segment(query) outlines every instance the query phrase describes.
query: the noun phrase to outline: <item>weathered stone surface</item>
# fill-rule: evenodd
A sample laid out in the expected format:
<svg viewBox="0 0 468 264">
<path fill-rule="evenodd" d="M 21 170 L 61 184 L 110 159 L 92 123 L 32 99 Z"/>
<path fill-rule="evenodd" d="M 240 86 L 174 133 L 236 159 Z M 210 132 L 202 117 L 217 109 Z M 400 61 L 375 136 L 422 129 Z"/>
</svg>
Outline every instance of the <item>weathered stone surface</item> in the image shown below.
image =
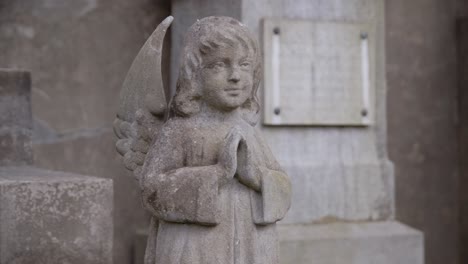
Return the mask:
<svg viewBox="0 0 468 264">
<path fill-rule="evenodd" d="M 376 33 L 375 82 L 375 99 L 374 103 L 375 115 L 375 123 L 367 128 L 321 127 L 261 127 L 274 153 L 287 172 L 291 175 L 293 187 L 293 205 L 288 215 L 284 220 L 285 224 L 355 220 L 385 220 L 394 218 L 394 184 L 393 167 L 387 156 L 386 133 L 386 89 L 384 7 L 384 1 L 363 0 L 317 1 L 298 1 L 276 0 L 270 1 L 247 0 L 237 2 L 237 7 L 241 7 L 240 19 L 255 32 L 260 33 L 261 17 L 283 17 L 325 22 L 348 22 L 369 23 L 375 26 Z M 183 20 L 175 16 L 175 22 L 178 26 L 172 36 L 174 43 L 181 43 L 181 33 L 191 24 L 186 22 L 203 16 L 198 8 L 187 8 L 186 4 L 176 2 L 173 6 L 173 14 L 183 14 Z M 365 251 L 367 243 L 357 243 L 351 253 L 347 247 L 334 248 L 334 245 L 347 243 L 346 234 L 336 239 L 334 244 L 328 244 L 335 254 L 323 254 L 322 263 L 338 263 L 335 253 L 348 256 L 355 251 Z M 379 259 L 380 250 L 371 250 L 367 258 L 371 260 Z M 421 260 L 421 251 L 413 251 L 408 259 Z M 313 255 L 307 255 L 303 263 L 310 263 L 314 261 Z M 180 54 L 180 46 L 174 45 L 171 54 Z M 328 237 L 318 237 L 316 243 L 327 243 Z M 219 10 L 204 8 L 205 13 Z M 177 72 L 173 69 L 172 74 L 174 79 Z M 314 248 L 304 248 L 305 253 Z M 393 231 L 389 229 L 382 232 L 388 231 L 390 236 Z M 333 228 L 325 223 L 324 228 Z M 297 263 L 293 260 L 285 263 Z M 388 240 L 387 245 L 394 243 Z M 341 262 L 348 263 L 346 258 Z"/>
<path fill-rule="evenodd" d="M 291 194 L 291 184 L 288 175 L 282 170 L 255 126 L 258 121 L 259 106 L 257 92 L 261 79 L 261 52 L 255 37 L 246 26 L 233 18 L 212 16 L 197 20 L 189 29 L 186 35 L 176 93 L 171 100 L 170 107 L 165 107 L 168 118 L 162 125 L 151 113 L 138 114 L 145 105 L 137 106 L 134 120 L 119 114 L 113 129 L 120 140 L 116 144 L 118 152 L 123 155 L 125 166 L 134 171 L 142 189 L 143 203 L 152 216 L 145 258 L 146 264 L 161 263 L 169 264 L 188 263 L 198 264 L 211 263 L 259 263 L 278 264 L 278 247 L 276 223 L 284 217 L 290 206 Z M 162 83 L 150 79 L 144 74 L 137 75 L 141 80 L 126 79 L 121 99 L 123 107 L 134 100 L 125 90 L 129 87 L 143 89 L 139 84 L 144 83 L 160 86 L 155 89 L 163 90 Z M 139 57 L 149 49 L 161 50 L 160 46 L 153 47 L 144 45 L 135 62 L 149 65 Z M 168 26 L 172 18 L 168 18 L 160 24 L 154 34 L 164 36 L 158 32 Z M 134 63 L 129 73 L 142 66 Z M 159 60 L 148 55 L 145 60 Z M 155 42 L 162 45 L 162 38 Z M 126 78 L 135 78 L 130 73 Z"/>
<path fill-rule="evenodd" d="M 132 252 L 136 230 L 143 228 L 147 228 L 149 223 L 149 218 L 142 206 L 140 189 L 130 172 L 128 172 L 122 164 L 121 158 L 115 151 L 115 139 L 112 131 L 110 129 L 95 131 L 86 135 L 75 138 L 62 138 L 58 140 L 39 142 L 34 143 L 34 154 L 36 166 L 53 170 L 68 171 L 75 173 L 100 177 L 113 180 L 114 196 L 114 208 L 113 212 L 114 234 L 113 244 L 114 252 L 114 263 L 120 263 L 124 264 L 131 263 L 133 256 Z"/>
<path fill-rule="evenodd" d="M 3 264 L 74 263 L 107 264 L 112 263 L 112 198 L 113 194 L 112 181 L 108 180 L 68 173 L 43 170 L 30 167 L 1 167 L 0 172 L 0 263 Z"/>
<path fill-rule="evenodd" d="M 44 167 L 114 179 L 116 195 L 115 228 L 120 231 L 115 233 L 115 264 L 126 264 L 132 261 L 132 246 L 135 227 L 147 226 L 147 218 L 141 209 L 137 186 L 127 173 L 114 152 L 115 148 L 111 132 L 106 139 L 99 133 L 112 130 L 112 123 L 118 104 L 118 98 L 122 83 L 135 55 L 156 26 L 170 11 L 170 1 L 162 0 L 115 0 L 111 1 L 91 0 L 77 0 L 69 3 L 53 0 L 30 1 L 26 0 L 4 0 L 0 5 L 0 59 L 1 67 L 12 67 L 28 69 L 33 72 L 32 93 L 34 125 L 34 149 L 36 162 Z M 164 56 L 163 74 L 168 77 L 164 71 L 168 66 L 169 56 Z"/>
<path fill-rule="evenodd" d="M 30 73 L 26 71 L 0 68 L 0 166 L 8 166 L 32 164 L 32 148 L 31 144 L 32 130 L 32 123 L 30 97 L 31 81 Z"/>
<path fill-rule="evenodd" d="M 182 32 L 191 24 L 187 21 L 194 21 L 209 12 L 226 12 L 240 8 L 240 20 L 256 33 L 260 33 L 261 17 L 284 17 L 325 22 L 329 21 L 369 23 L 375 26 L 375 79 L 373 84 L 375 88 L 374 115 L 373 125 L 365 128 L 349 127 L 270 127 L 264 126 L 260 127 L 273 152 L 282 166 L 291 174 L 293 179 L 294 200 L 300 204 L 294 204 L 284 221 L 302 223 L 321 221 L 324 216 L 346 220 L 388 219 L 394 217 L 393 182 L 393 168 L 387 156 L 386 135 L 386 104 L 384 31 L 384 1 L 360 0 L 321 1 L 317 0 L 298 1 L 278 0 L 271 1 L 255 0 L 242 0 L 233 7 L 226 4 L 226 9 L 206 8 L 188 8 L 187 3 L 173 3 L 173 14 L 182 14 L 183 19 L 176 15 L 172 37 L 172 43 L 180 43 L 182 39 Z M 180 46 L 174 45 L 171 50 L 173 55 L 181 52 Z M 351 197 L 357 199 L 357 204 L 347 199 Z M 171 78 L 176 78 L 176 72 L 173 68 Z M 319 182 L 327 191 L 318 187 Z M 305 190 L 304 184 L 308 185 L 310 189 Z M 267 90 L 272 87 L 262 87 Z M 325 202 L 321 205 L 318 201 Z"/>
<path fill-rule="evenodd" d="M 0 60 L 3 67 L 25 68 L 33 72 L 32 105 L 34 118 L 53 133 L 60 134 L 69 133 L 77 129 L 95 128 L 105 126 L 110 127 L 117 107 L 118 93 L 135 54 L 160 20 L 169 13 L 169 2 L 161 0 L 113 1 L 85 0 L 77 0 L 69 4 L 58 1 L 41 0 L 32 2 L 25 0 L 8 0 L 2 2 L 0 13 Z"/>
<path fill-rule="evenodd" d="M 457 16 L 458 17 L 463 19 L 464 17 L 466 19 L 468 16 L 468 2 L 465 0 L 456 0 L 456 4 Z"/>
<path fill-rule="evenodd" d="M 393 182 L 390 181 L 393 168 L 392 163 L 380 163 L 373 161 L 372 163 L 354 164 L 333 163 L 329 164 L 317 164 L 313 162 L 296 166 L 283 166 L 285 170 L 291 177 L 294 188 L 291 210 L 282 222 L 286 223 L 318 223 L 325 222 L 330 219 L 339 220 L 373 220 L 388 219 L 392 217 L 393 209 Z"/>
<path fill-rule="evenodd" d="M 263 18 L 262 25 L 264 60 L 264 86 L 269 88 L 263 90 L 264 99 L 263 106 L 263 123 L 269 125 L 332 126 L 365 126 L 373 124 L 375 83 L 375 38 L 374 25 L 370 23 L 344 22 L 335 22 L 278 18 Z"/>
<path fill-rule="evenodd" d="M 345 219 L 354 220 L 359 219 L 363 220 L 376 219 L 384 220 L 393 217 L 393 175 L 386 152 L 386 145 L 385 76 L 384 21 L 384 1 L 357 0 L 349 1 L 343 0 L 330 2 L 316 1 L 297 1 L 278 0 L 268 4 L 271 8 L 262 8 L 260 3 L 254 3 L 249 0 L 244 2 L 242 20 L 250 27 L 258 26 L 260 17 L 269 16 L 288 17 L 325 22 L 329 21 L 369 23 L 375 26 L 375 77 L 373 85 L 375 94 L 373 125 L 366 128 L 325 127 L 284 127 L 278 128 L 262 127 L 265 136 L 282 165 L 287 168 L 294 168 L 295 173 L 312 179 L 321 175 L 333 175 L 330 179 L 325 177 L 320 180 L 326 184 L 329 179 L 333 184 L 328 185 L 330 189 L 326 192 L 321 191 L 317 188 L 312 190 L 317 195 L 312 203 L 319 201 L 329 201 L 324 205 L 318 205 L 314 208 L 324 206 L 322 215 L 327 214 L 331 217 L 343 218 L 343 214 L 335 214 L 340 211 L 347 212 Z M 307 214 L 308 219 L 319 220 L 314 217 L 315 213 L 307 208 L 297 206 L 291 209 L 291 215 Z M 371 179 L 377 189 L 361 191 L 363 189 L 351 187 L 361 185 L 364 178 Z M 359 198 L 357 203 L 348 203 L 342 198 L 343 190 L 348 193 L 344 196 Z M 293 189 L 303 189 L 298 181 L 293 185 Z M 364 196 L 368 196 L 372 201 L 364 202 Z M 302 223 L 305 215 L 297 220 Z M 380 197 L 377 203 L 374 197 Z M 372 188 L 370 184 L 365 187 Z"/>
<path fill-rule="evenodd" d="M 338 223 L 323 225 L 280 225 L 278 229 L 280 240 L 281 264 L 307 264 L 311 263 L 324 264 L 397 264 L 424 264 L 424 241 L 422 233 L 416 230 L 395 222 L 371 222 L 363 223 Z"/>
<path fill-rule="evenodd" d="M 30 105 L 31 83 L 31 76 L 29 72 L 21 70 L 11 69 L 4 69 L 0 68 L 0 123 L 2 127 L 18 127 L 31 128 L 31 109 Z"/>
<path fill-rule="evenodd" d="M 460 179 L 459 183 L 460 189 L 465 190 L 468 186 L 468 107 L 468 14 L 466 18 L 458 20 L 459 37 L 458 41 L 459 75 L 460 92 L 459 96 L 460 122 L 459 141 L 460 159 Z M 460 232 L 461 236 L 460 241 L 460 248 L 465 248 L 468 244 L 468 193 L 463 190 L 460 194 Z M 462 249 L 460 260 L 463 263 L 468 262 L 468 252 Z"/>
<path fill-rule="evenodd" d="M 459 166 L 464 163 L 459 160 L 458 122 L 464 122 L 468 117 L 457 116 L 458 107 L 457 66 L 455 19 L 456 12 L 454 0 L 418 0 L 413 1 L 393 0 L 386 1 L 387 57 L 388 101 L 388 146 L 390 159 L 395 162 L 395 178 L 396 218 L 424 232 L 426 239 L 426 264 L 459 263 L 460 247 L 460 192 L 464 194 L 465 190 L 460 184 Z"/>
<path fill-rule="evenodd" d="M 323 264 L 403 264 L 424 264 L 424 238 L 421 232 L 396 222 L 374 222 L 344 223 L 334 222 L 336 223 L 305 225 L 278 225 L 280 248 L 280 264 L 308 264 L 312 263 Z M 146 245 L 147 231 L 141 231 L 137 238 L 139 242 L 135 247 L 136 264 L 143 264 L 143 252 Z"/>
<path fill-rule="evenodd" d="M 148 229 L 147 228 L 143 229 L 137 230 L 135 237 L 135 241 L 133 249 L 134 254 L 133 257 L 133 264 L 144 264 L 144 260 L 145 252 L 147 244 L 148 236 Z"/>
<path fill-rule="evenodd" d="M 198 19 L 210 16 L 228 16 L 236 19 L 241 20 L 241 16 L 242 8 L 241 1 L 230 1 L 208 0 L 203 0 L 202 4 L 200 0 L 190 0 L 186 1 L 172 1 L 171 15 L 172 14 L 176 22 L 171 27 L 171 45 L 170 68 L 171 66 L 170 75 L 170 83 L 171 97 L 175 92 L 176 88 L 176 84 L 178 77 L 181 58 L 181 52 L 183 49 L 183 39 L 188 28 Z"/>
</svg>

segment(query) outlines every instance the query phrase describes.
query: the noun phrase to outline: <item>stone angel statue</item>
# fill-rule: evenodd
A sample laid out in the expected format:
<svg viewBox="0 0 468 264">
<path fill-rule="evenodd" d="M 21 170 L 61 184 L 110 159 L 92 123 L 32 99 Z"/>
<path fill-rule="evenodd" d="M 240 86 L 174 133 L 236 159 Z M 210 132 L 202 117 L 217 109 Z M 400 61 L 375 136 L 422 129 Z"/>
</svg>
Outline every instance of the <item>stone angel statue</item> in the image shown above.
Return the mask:
<svg viewBox="0 0 468 264">
<path fill-rule="evenodd" d="M 291 199 L 291 184 L 289 178 L 279 165 L 255 125 L 259 118 L 259 106 L 257 92 L 261 79 L 261 52 L 255 37 L 245 26 L 235 19 L 227 17 L 208 17 L 197 21 L 188 31 L 182 56 L 176 93 L 170 101 L 166 103 L 161 74 L 161 54 L 164 35 L 173 18 L 168 16 L 157 28 L 144 45 L 132 64 L 123 86 L 120 97 L 120 108 L 114 124 L 115 132 L 119 139 L 116 144 L 118 152 L 122 154 L 125 166 L 133 172 L 141 187 L 143 204 L 153 217 L 145 257 L 145 264 L 278 264 L 278 242 L 275 223 L 284 217 L 289 208 Z"/>
</svg>

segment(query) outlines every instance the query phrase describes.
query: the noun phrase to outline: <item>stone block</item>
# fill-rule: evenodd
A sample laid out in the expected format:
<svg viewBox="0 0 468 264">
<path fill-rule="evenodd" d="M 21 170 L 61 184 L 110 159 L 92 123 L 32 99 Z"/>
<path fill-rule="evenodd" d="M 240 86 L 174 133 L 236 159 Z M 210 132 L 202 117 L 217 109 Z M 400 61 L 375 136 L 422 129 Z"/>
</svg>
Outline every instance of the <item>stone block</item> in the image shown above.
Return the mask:
<svg viewBox="0 0 468 264">
<path fill-rule="evenodd" d="M 30 98 L 31 78 L 29 72 L 25 71 L 9 69 L 0 69 L 0 166 L 28 165 L 32 164 L 32 149 L 31 145 L 32 125 Z"/>
<path fill-rule="evenodd" d="M 302 164 L 294 166 L 282 166 L 291 178 L 293 191 L 291 208 L 283 221 L 288 224 L 299 223 L 319 223 L 330 220 L 357 221 L 364 221 L 369 220 L 380 221 L 392 218 L 394 210 L 393 185 L 393 165 L 389 162 L 374 161 L 369 163 L 357 163 L 345 164 L 341 163 L 331 164 Z"/>
<path fill-rule="evenodd" d="M 105 130 L 97 130 L 91 133 L 84 133 L 77 137 L 70 137 L 62 138 L 52 141 L 37 142 L 33 144 L 35 165 L 39 167 L 54 170 L 64 171 L 105 178 L 113 180 L 114 192 L 114 209 L 113 213 L 114 225 L 114 263 L 124 264 L 132 263 L 132 251 L 135 234 L 137 229 L 147 228 L 149 224 L 149 218 L 146 213 L 141 202 L 141 196 L 139 186 L 131 173 L 125 169 L 120 156 L 115 150 L 115 136 L 111 129 Z"/>
<path fill-rule="evenodd" d="M 280 264 L 377 264 L 424 264 L 424 245 L 422 233 L 397 222 L 386 221 L 388 222 L 347 223 L 334 223 L 319 225 L 283 225 L 279 227 L 280 245 Z"/>
<path fill-rule="evenodd" d="M 0 129 L 0 165 L 6 166 L 31 165 L 33 160 L 32 158 L 31 135 L 30 131 L 25 130 L 11 129 Z"/>
<path fill-rule="evenodd" d="M 397 264 L 424 264 L 423 233 L 397 222 L 388 221 L 384 222 L 337 223 L 306 225 L 278 225 L 278 229 L 280 244 L 280 264 Z M 135 263 L 143 263 L 143 258 L 148 232 L 141 229 L 136 238 L 135 257 Z"/>
<path fill-rule="evenodd" d="M 112 181 L 108 180 L 68 173 L 50 171 L 29 167 L 2 167 L 0 171 L 0 264 L 16 264 L 67 263 L 108 264 L 112 263 L 112 249 L 113 227 L 112 214 L 113 198 Z"/>
</svg>

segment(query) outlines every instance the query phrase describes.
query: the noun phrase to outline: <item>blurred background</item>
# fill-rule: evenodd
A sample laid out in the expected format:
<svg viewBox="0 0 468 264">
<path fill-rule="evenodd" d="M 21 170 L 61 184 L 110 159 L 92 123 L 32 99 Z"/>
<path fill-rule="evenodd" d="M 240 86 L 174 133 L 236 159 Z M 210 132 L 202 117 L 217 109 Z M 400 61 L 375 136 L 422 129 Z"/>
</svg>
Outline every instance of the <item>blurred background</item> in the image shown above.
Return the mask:
<svg viewBox="0 0 468 264">
<path fill-rule="evenodd" d="M 112 124 L 117 109 L 119 92 L 127 71 L 142 45 L 158 24 L 168 15 L 175 15 L 175 22 L 167 38 L 163 60 L 165 81 L 173 86 L 181 37 L 186 27 L 194 22 L 193 16 L 185 17 L 182 8 L 192 8 L 198 16 L 215 15 L 230 15 L 243 21 L 247 9 L 275 9 L 265 1 L 257 2 L 226 0 L 214 4 L 210 1 L 198 0 L 73 0 L 0 0 L 0 66 L 4 68 L 22 68 L 32 72 L 32 110 L 34 122 L 33 148 L 35 164 L 40 167 L 114 179 L 114 264 L 138 263 L 144 243 L 144 231 L 148 225 L 148 218 L 140 203 L 140 193 L 131 175 L 123 166 L 114 146 L 116 140 L 112 130 Z M 388 217 L 423 232 L 425 264 L 457 264 L 468 263 L 468 48 L 468 0 L 388 0 L 383 2 L 382 11 L 376 21 L 384 21 L 383 42 L 385 59 L 383 67 L 387 85 L 383 105 L 386 109 L 386 121 L 379 126 L 389 159 L 394 165 L 394 213 Z M 341 5 L 362 9 L 374 1 L 315 1 L 315 5 L 325 12 L 337 13 Z M 307 1 L 276 1 L 286 5 L 308 6 Z M 227 6 L 235 6 L 240 3 L 240 7 L 227 10 Z M 296 16 L 283 14 L 291 19 Z M 248 25 L 258 22 L 247 21 Z"/>
</svg>

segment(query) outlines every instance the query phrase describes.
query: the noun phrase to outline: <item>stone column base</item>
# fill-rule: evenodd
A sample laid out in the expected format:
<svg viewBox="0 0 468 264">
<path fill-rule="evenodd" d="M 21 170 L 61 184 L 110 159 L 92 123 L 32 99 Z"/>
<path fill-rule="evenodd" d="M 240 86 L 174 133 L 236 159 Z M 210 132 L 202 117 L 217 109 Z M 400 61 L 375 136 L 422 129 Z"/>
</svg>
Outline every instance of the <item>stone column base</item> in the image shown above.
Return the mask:
<svg viewBox="0 0 468 264">
<path fill-rule="evenodd" d="M 112 216 L 113 200 L 113 188 L 111 180 L 55 171 L 50 171 L 29 167 L 2 167 L 0 171 L 0 264 L 66 263 L 73 264 L 112 264 L 112 256 L 113 222 Z"/>
<path fill-rule="evenodd" d="M 380 222 L 340 223 L 305 225 L 280 225 L 278 229 L 280 241 L 280 252 L 281 264 L 377 264 L 424 264 L 424 241 L 422 233 L 398 222 L 392 221 Z"/>
<path fill-rule="evenodd" d="M 424 241 L 422 232 L 416 230 L 394 221 L 386 221 L 383 222 L 341 223 L 305 225 L 279 225 L 278 230 L 280 242 L 280 264 L 397 264 L 424 264 Z M 146 246 L 147 230 L 141 230 L 136 234 L 135 253 L 135 264 L 143 264 L 144 252 Z"/>
</svg>

